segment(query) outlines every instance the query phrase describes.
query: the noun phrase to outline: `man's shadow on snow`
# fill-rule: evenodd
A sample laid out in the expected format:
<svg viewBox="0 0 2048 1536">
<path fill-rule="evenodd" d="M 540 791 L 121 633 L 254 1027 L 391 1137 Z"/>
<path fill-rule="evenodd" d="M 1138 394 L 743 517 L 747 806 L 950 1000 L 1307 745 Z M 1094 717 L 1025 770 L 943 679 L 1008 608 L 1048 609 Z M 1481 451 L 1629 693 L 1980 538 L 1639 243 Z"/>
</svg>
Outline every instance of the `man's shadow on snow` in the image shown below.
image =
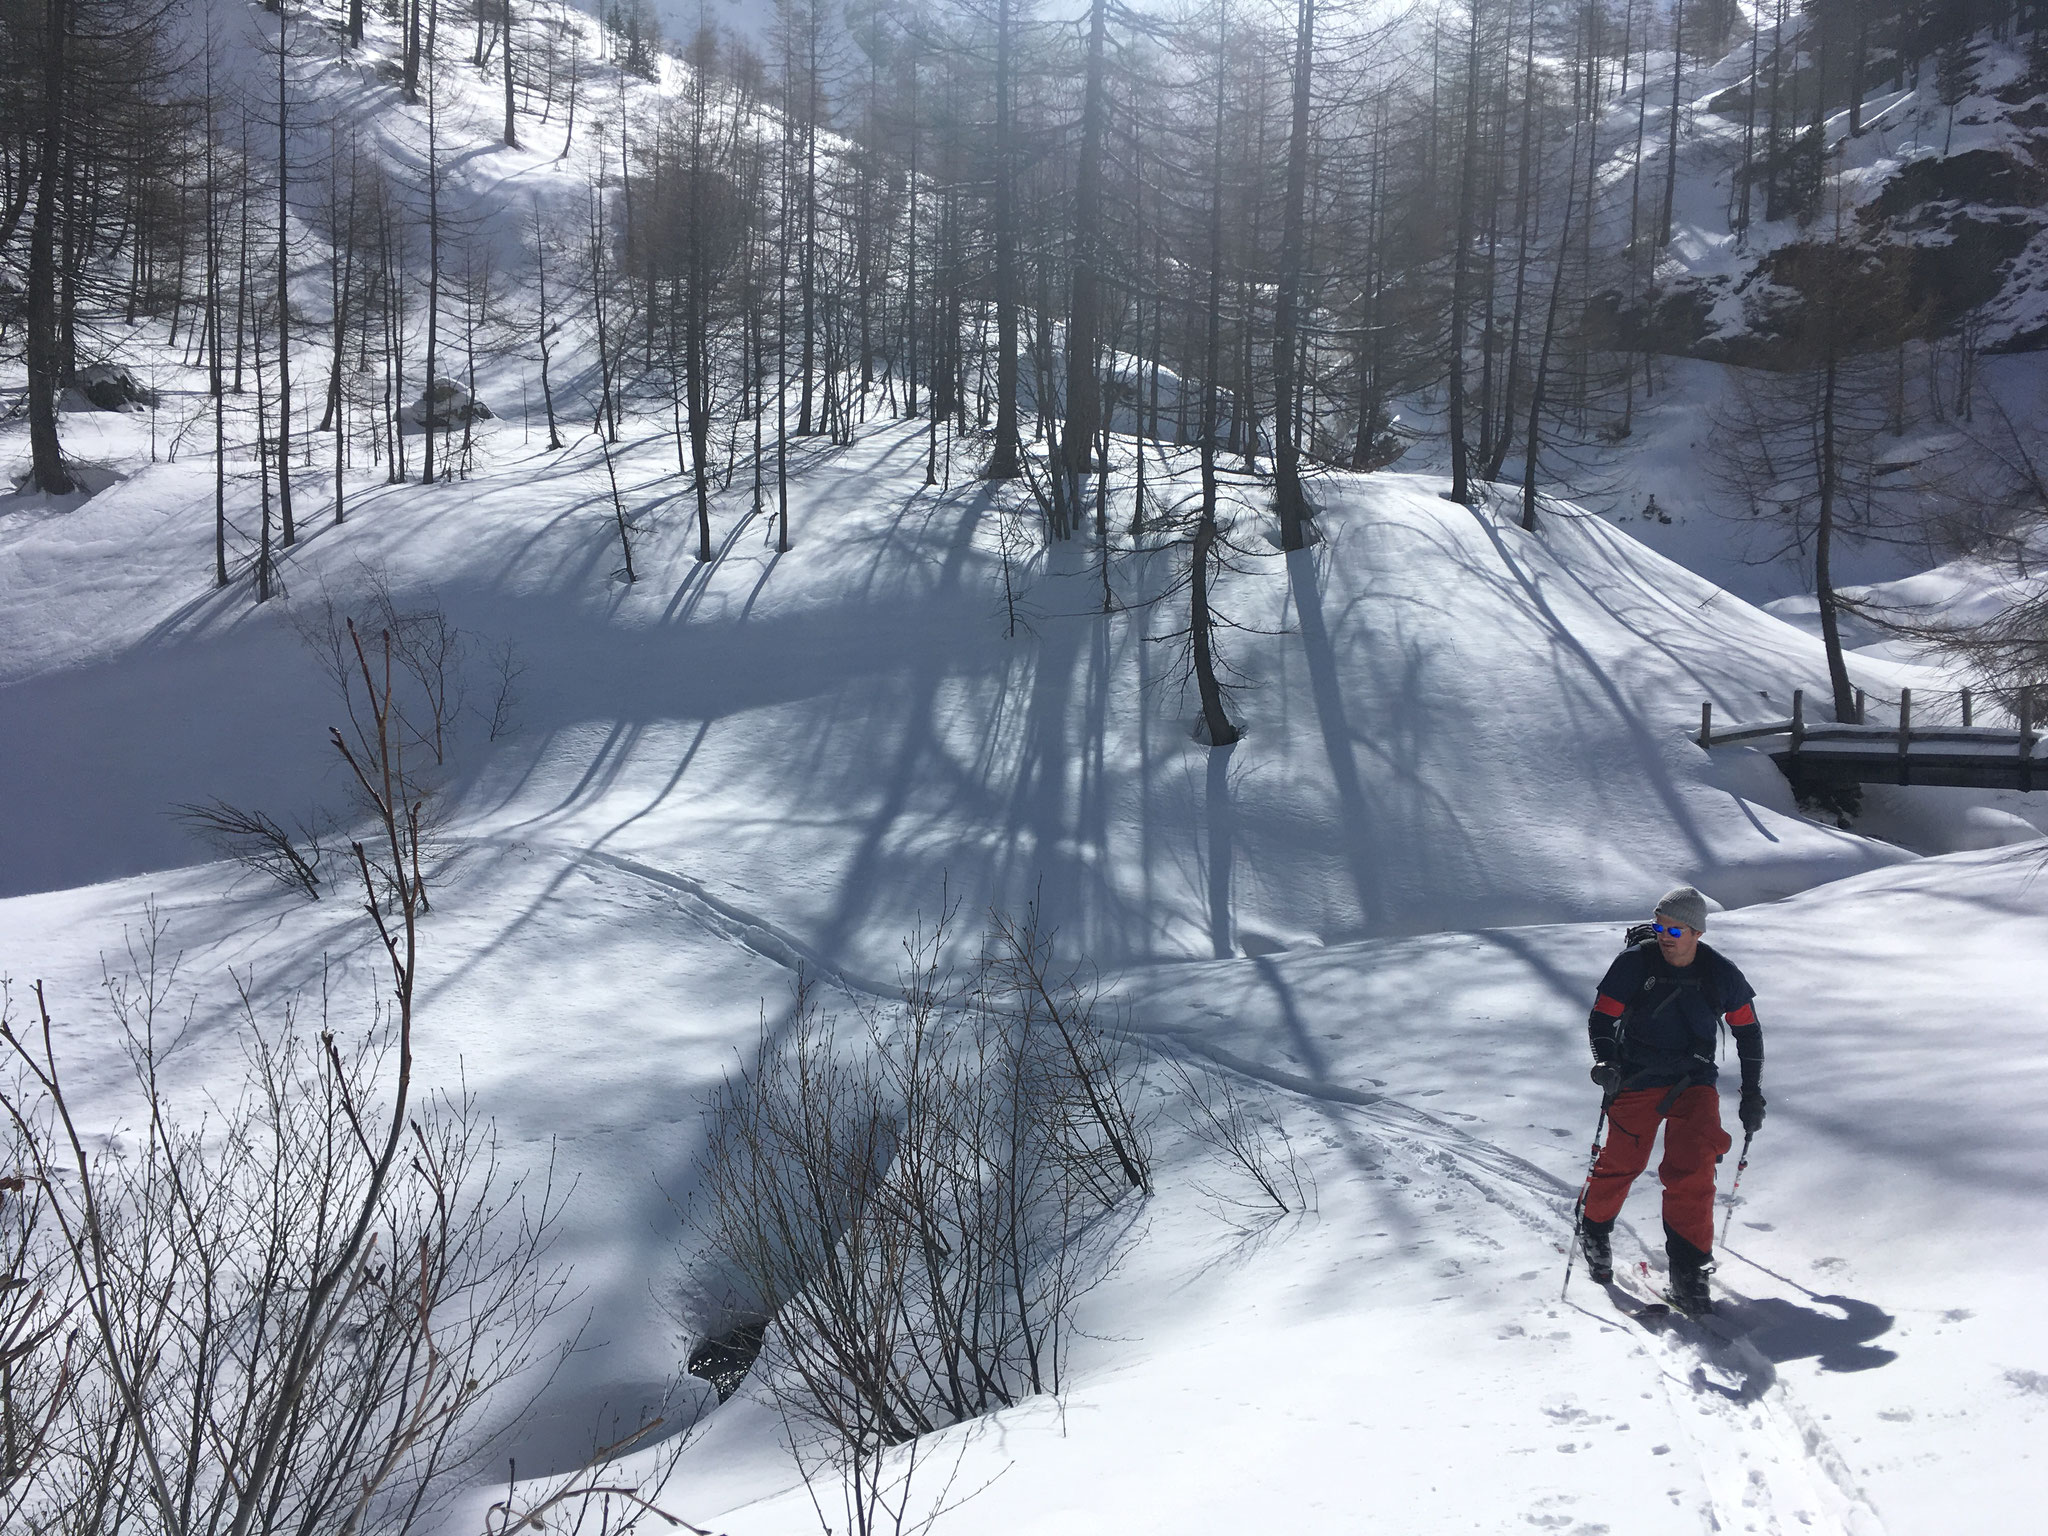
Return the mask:
<svg viewBox="0 0 2048 1536">
<path fill-rule="evenodd" d="M 1743 1330 L 1747 1342 L 1773 1365 L 1811 1357 L 1823 1371 L 1844 1373 L 1864 1371 L 1888 1365 L 1898 1358 L 1897 1352 L 1870 1342 L 1891 1331 L 1895 1317 L 1871 1303 L 1840 1295 L 1807 1294 L 1806 1304 L 1778 1297 L 1729 1300 L 1724 1309 Z"/>
</svg>

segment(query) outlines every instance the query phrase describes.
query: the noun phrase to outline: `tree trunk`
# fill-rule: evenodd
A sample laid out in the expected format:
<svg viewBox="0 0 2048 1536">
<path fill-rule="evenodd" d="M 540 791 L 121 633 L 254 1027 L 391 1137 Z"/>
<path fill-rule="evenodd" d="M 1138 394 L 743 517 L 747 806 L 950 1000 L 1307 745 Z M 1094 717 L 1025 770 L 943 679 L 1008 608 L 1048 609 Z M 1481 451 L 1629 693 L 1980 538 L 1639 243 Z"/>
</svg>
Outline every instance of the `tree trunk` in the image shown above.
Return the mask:
<svg viewBox="0 0 2048 1536">
<path fill-rule="evenodd" d="M 346 438 L 343 362 L 346 349 L 346 328 L 352 300 L 356 213 L 356 147 L 352 144 L 350 185 L 346 216 L 332 220 L 346 249 L 330 256 L 330 273 L 333 280 L 333 358 L 331 407 L 335 437 L 335 523 L 344 521 L 345 462 Z M 337 154 L 334 175 L 338 184 L 339 170 Z"/>
<path fill-rule="evenodd" d="M 995 280 L 997 320 L 997 398 L 994 446 L 986 473 L 990 479 L 1015 478 L 1021 471 L 1017 401 L 1019 316 L 1016 295 L 1016 244 L 1012 142 L 1011 60 L 1013 0 L 997 0 L 994 209 Z"/>
<path fill-rule="evenodd" d="M 1566 201 L 1544 331 L 1533 382 L 1525 439 L 1524 466 L 1522 489 L 1522 528 L 1533 533 L 1537 529 L 1536 483 L 1541 441 L 1541 415 L 1544 407 L 1549 363 L 1561 304 L 1566 258 L 1570 246 L 1578 146 L 1575 134 L 1570 157 Z"/>
<path fill-rule="evenodd" d="M 1862 106 L 1867 66 L 1868 13 L 1867 7 L 1859 7 L 1856 39 L 1851 68 L 1850 93 L 1850 137 L 1860 136 L 1862 129 Z M 2041 21 L 2037 18 L 2037 29 Z"/>
<path fill-rule="evenodd" d="M 210 344 L 209 385 L 215 425 L 215 576 L 217 588 L 229 585 L 226 551 L 224 392 L 221 274 L 223 232 L 221 227 L 213 109 L 213 52 L 209 35 L 206 60 L 206 120 L 203 146 L 206 206 L 206 283 Z"/>
<path fill-rule="evenodd" d="M 709 360 L 708 335 L 709 295 L 708 239 L 704 194 L 709 173 L 704 150 L 708 85 L 698 76 L 694 82 L 689 204 L 690 224 L 686 250 L 687 274 L 686 309 L 687 397 L 694 488 L 699 534 L 698 560 L 711 559 L 711 535 L 708 506 Z"/>
<path fill-rule="evenodd" d="M 500 19 L 503 45 L 504 117 L 503 143 L 508 147 L 519 148 L 516 127 L 515 104 L 512 0 L 501 0 Z"/>
<path fill-rule="evenodd" d="M 804 226 L 799 275 L 803 333 L 800 366 L 798 434 L 808 436 L 814 430 L 813 399 L 816 335 L 816 216 L 817 206 L 816 145 L 819 98 L 817 39 L 817 20 L 813 15 L 809 31 L 808 107 L 805 120 Z"/>
<path fill-rule="evenodd" d="M 1519 392 L 1522 357 L 1522 334 L 1534 211 L 1532 195 L 1532 167 L 1540 153 L 1541 119 L 1537 104 L 1537 78 L 1534 67 L 1535 6 L 1532 0 L 1528 34 L 1525 41 L 1522 130 L 1520 140 L 1516 203 L 1517 243 L 1516 267 L 1501 410 L 1501 426 L 1494 448 L 1494 457 L 1484 470 L 1488 481 L 1498 480 L 1513 440 Z"/>
<path fill-rule="evenodd" d="M 1667 139 L 1667 164 L 1658 243 L 1660 249 L 1669 244 L 1672 236 L 1682 94 L 1684 0 L 1675 0 L 1673 79 L 1670 116 Z"/>
<path fill-rule="evenodd" d="M 552 395 L 550 372 L 550 341 L 553 325 L 549 311 L 546 286 L 545 231 L 542 224 L 537 194 L 533 202 L 533 222 L 535 234 L 539 337 L 539 356 L 543 397 L 549 432 L 548 448 L 554 452 L 562 447 Z"/>
<path fill-rule="evenodd" d="M 408 104 L 418 104 L 421 49 L 422 10 L 434 0 L 407 0 L 402 79 L 403 97 Z"/>
<path fill-rule="evenodd" d="M 35 211 L 32 224 L 26 323 L 28 397 L 33 477 L 38 489 L 51 494 L 66 494 L 77 488 L 63 462 L 58 432 L 56 401 L 64 377 L 57 333 L 57 279 L 55 251 L 66 78 L 65 44 L 69 21 L 66 0 L 44 0 L 42 143 L 36 180 Z"/>
<path fill-rule="evenodd" d="M 1484 0 L 1472 0 L 1465 88 L 1463 137 L 1460 160 L 1460 185 L 1457 211 L 1449 340 L 1448 417 L 1452 475 L 1451 500 L 1468 503 L 1471 495 L 1465 432 L 1464 348 L 1470 281 L 1469 266 L 1475 219 L 1473 203 L 1477 177 L 1478 111 L 1480 83 L 1480 36 Z"/>
<path fill-rule="evenodd" d="M 1739 202 L 1735 223 L 1740 245 L 1745 243 L 1751 221 L 1753 184 L 1755 167 L 1755 134 L 1759 97 L 1760 47 L 1762 4 L 1760 0 L 1752 8 L 1752 43 L 1745 115 L 1742 163 L 1739 173 Z"/>
<path fill-rule="evenodd" d="M 1815 582 L 1826 658 L 1837 721 L 1860 723 L 1854 689 L 1847 672 L 1840 633 L 1837 601 L 1831 573 L 1831 548 L 1837 495 L 1838 448 L 1836 437 L 1837 362 L 1831 357 L 1823 367 L 1822 384 L 1818 512 L 1815 536 Z"/>
<path fill-rule="evenodd" d="M 1307 508 L 1299 474 L 1299 449 L 1296 405 L 1299 383 L 1301 294 L 1315 9 L 1315 0 L 1298 0 L 1297 32 L 1292 87 L 1292 106 L 1278 284 L 1275 347 L 1275 502 L 1283 551 L 1302 549 Z"/>
<path fill-rule="evenodd" d="M 278 401 L 277 468 L 281 546 L 291 548 L 296 540 L 291 491 L 290 453 L 291 441 L 290 335 L 288 198 L 289 188 L 287 64 L 287 18 L 280 7 L 278 45 L 278 210 L 279 222 L 276 277 L 278 312 Z"/>
<path fill-rule="evenodd" d="M 1214 102 L 1207 319 L 1202 401 L 1200 519 L 1191 552 L 1190 642 L 1205 731 L 1210 747 L 1226 746 L 1238 740 L 1238 732 L 1226 713 L 1214 665 L 1208 569 L 1216 536 L 1218 404 L 1217 376 L 1220 366 L 1223 241 L 1224 123 L 1228 3 L 1219 3 Z"/>
<path fill-rule="evenodd" d="M 270 454 L 266 445 L 265 425 L 267 404 L 261 357 L 262 332 L 258 327 L 252 348 L 256 393 L 256 444 L 259 467 L 260 518 L 256 573 L 256 595 L 259 606 L 270 599 L 273 559 L 271 533 Z"/>
<path fill-rule="evenodd" d="M 1074 243 L 1071 296 L 1066 342 L 1065 411 L 1062 439 L 1063 502 L 1068 506 L 1078 505 L 1079 488 L 1088 472 L 1091 448 L 1101 424 L 1096 362 L 1099 335 L 1101 210 L 1100 205 L 1101 167 L 1106 116 L 1104 70 L 1107 0 L 1091 0 L 1080 158 L 1076 175 Z"/>
<path fill-rule="evenodd" d="M 440 258 L 440 227 L 438 215 L 438 187 L 436 93 L 430 80 L 428 91 L 426 174 L 428 183 L 428 237 L 429 259 L 423 392 L 424 403 L 422 485 L 431 485 L 435 478 L 435 407 L 436 401 Z M 602 310 L 598 319 L 602 327 Z"/>
</svg>

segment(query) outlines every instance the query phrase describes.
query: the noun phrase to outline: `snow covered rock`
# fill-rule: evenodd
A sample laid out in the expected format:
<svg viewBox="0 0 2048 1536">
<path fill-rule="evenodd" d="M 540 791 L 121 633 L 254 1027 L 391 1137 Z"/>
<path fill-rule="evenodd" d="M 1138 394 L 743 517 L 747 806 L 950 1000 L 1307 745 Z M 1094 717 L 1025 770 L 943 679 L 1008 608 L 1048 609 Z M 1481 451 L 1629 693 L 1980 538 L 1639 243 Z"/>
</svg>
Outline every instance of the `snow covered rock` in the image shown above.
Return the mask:
<svg viewBox="0 0 2048 1536">
<path fill-rule="evenodd" d="M 117 411 L 151 407 L 157 403 L 155 393 L 143 384 L 129 368 L 120 364 L 98 363 L 79 369 L 73 385 L 90 405 L 100 410 Z"/>
<path fill-rule="evenodd" d="M 475 398 L 465 386 L 446 376 L 436 379 L 431 389 L 406 409 L 406 419 L 416 427 L 443 431 L 494 418 L 494 414 L 487 404 Z"/>
</svg>

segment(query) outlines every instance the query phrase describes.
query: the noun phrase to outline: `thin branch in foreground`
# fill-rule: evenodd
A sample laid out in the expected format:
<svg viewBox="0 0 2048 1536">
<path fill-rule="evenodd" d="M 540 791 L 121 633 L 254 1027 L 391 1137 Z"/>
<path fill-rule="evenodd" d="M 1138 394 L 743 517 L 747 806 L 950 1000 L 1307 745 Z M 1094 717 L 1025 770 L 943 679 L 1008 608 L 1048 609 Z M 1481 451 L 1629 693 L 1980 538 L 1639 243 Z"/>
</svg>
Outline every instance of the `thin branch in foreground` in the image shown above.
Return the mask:
<svg viewBox="0 0 2048 1536">
<path fill-rule="evenodd" d="M 1278 1119 L 1258 1115 L 1248 1109 L 1229 1072 L 1201 1070 L 1178 1055 L 1168 1057 L 1165 1063 L 1187 1109 L 1186 1125 L 1191 1135 L 1245 1174 L 1279 1214 L 1310 1209 L 1314 1202 L 1313 1178 L 1301 1161 L 1288 1134 Z M 1233 1199 L 1229 1203 L 1243 1205 L 1246 1201 Z M 1228 1198 L 1209 1191 L 1216 1199 Z"/>
</svg>

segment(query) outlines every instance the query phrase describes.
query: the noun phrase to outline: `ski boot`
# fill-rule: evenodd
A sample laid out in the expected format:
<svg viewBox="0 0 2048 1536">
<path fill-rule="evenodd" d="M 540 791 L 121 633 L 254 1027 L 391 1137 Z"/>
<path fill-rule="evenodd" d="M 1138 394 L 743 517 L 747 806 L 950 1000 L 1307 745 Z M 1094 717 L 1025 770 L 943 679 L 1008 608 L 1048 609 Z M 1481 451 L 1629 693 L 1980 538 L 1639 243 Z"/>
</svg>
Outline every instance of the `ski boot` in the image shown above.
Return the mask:
<svg viewBox="0 0 2048 1536">
<path fill-rule="evenodd" d="M 1674 1308 L 1688 1316 L 1695 1317 L 1712 1315 L 1714 1311 L 1707 1278 L 1712 1268 L 1711 1264 L 1686 1264 L 1672 1266 L 1665 1292 L 1666 1298 Z"/>
<path fill-rule="evenodd" d="M 1611 1235 L 1615 1221 L 1596 1222 L 1581 1218 L 1578 1242 L 1590 1276 L 1597 1283 L 1605 1285 L 1613 1282 L 1613 1268 L 1611 1248 Z"/>
</svg>

